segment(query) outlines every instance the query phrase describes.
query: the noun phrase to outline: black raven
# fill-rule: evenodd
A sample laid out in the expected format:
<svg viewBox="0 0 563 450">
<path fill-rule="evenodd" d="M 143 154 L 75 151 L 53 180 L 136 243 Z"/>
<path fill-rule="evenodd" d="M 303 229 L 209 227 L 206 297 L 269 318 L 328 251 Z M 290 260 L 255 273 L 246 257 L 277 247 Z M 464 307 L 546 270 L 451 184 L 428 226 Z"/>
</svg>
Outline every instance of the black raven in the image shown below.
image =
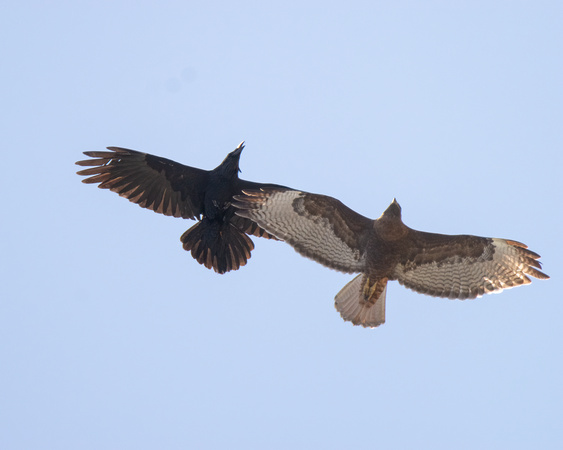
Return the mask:
<svg viewBox="0 0 563 450">
<path fill-rule="evenodd" d="M 261 184 L 243 180 L 238 177 L 240 156 L 244 146 L 244 141 L 235 150 L 230 153 L 218 167 L 209 171 L 183 165 L 171 160 L 149 154 L 118 147 L 108 147 L 108 151 L 88 151 L 83 154 L 93 158 L 76 162 L 80 166 L 95 166 L 77 172 L 77 174 L 90 177 L 81 181 L 85 183 L 99 183 L 99 188 L 108 189 L 143 207 L 165 215 L 198 220 L 196 224 L 186 231 L 181 237 L 184 249 L 191 252 L 192 256 L 201 264 L 222 274 L 245 265 L 254 246 L 248 235 L 277 239 L 272 235 L 266 232 L 252 221 L 235 215 L 235 209 L 231 204 L 233 195 L 242 193 L 243 189 L 254 189 L 283 187 L 271 184 Z"/>
</svg>

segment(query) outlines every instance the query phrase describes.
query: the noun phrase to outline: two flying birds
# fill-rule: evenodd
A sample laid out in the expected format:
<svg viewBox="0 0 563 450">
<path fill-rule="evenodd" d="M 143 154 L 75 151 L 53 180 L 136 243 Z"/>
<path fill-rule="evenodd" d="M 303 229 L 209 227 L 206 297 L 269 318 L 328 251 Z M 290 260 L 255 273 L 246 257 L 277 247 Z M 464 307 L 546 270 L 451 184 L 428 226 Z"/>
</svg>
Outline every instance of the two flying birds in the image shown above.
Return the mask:
<svg viewBox="0 0 563 450">
<path fill-rule="evenodd" d="M 401 208 L 395 199 L 378 219 L 373 220 L 356 213 L 335 198 L 305 192 L 274 184 L 264 184 L 243 180 L 238 177 L 240 156 L 244 146 L 242 142 L 220 165 L 210 171 L 183 165 L 168 159 L 119 147 L 108 147 L 108 151 L 83 152 L 92 159 L 77 161 L 77 165 L 90 167 L 76 173 L 89 177 L 81 181 L 113 191 L 144 208 L 170 216 L 198 220 L 181 237 L 182 245 L 200 264 L 221 274 L 245 266 L 254 246 L 249 236 L 283 240 L 301 254 L 325 266 L 342 272 L 359 274 L 335 296 L 335 306 L 344 319 L 365 327 L 375 327 L 385 322 L 385 301 L 387 282 L 394 280 L 419 293 L 453 299 L 468 299 L 530 283 L 530 277 L 545 279 L 550 278 L 541 271 L 540 256 L 517 241 L 468 235 L 447 235 L 421 232 L 408 227 L 401 221 Z"/>
</svg>

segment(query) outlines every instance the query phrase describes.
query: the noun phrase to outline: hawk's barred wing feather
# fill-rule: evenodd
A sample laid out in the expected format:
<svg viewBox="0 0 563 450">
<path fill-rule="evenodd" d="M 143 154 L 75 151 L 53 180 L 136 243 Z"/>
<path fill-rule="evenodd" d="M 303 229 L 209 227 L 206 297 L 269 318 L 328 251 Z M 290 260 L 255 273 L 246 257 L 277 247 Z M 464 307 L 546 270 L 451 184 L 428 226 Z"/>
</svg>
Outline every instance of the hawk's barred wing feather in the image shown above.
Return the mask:
<svg viewBox="0 0 563 450">
<path fill-rule="evenodd" d="M 493 238 L 486 238 L 466 235 L 452 236 L 420 232 L 410 229 L 409 249 L 397 264 L 393 276 L 404 286 L 423 294 L 454 299 L 469 299 L 479 297 L 487 293 L 500 292 L 504 289 L 531 283 L 529 276 L 542 279 L 550 278 L 540 270 L 541 265 L 537 260 L 540 256 L 528 249 L 525 245 L 515 241 Z"/>
<path fill-rule="evenodd" d="M 331 197 L 287 189 L 263 189 L 257 190 L 243 190 L 245 195 L 234 196 L 235 201 L 234 205 L 239 209 L 236 214 L 250 219 L 269 232 L 291 245 L 297 252 L 326 266 L 346 273 L 361 272 L 364 266 L 364 242 L 371 225 L 371 221 L 348 208 L 339 201 Z"/>
<path fill-rule="evenodd" d="M 236 214 L 231 217 L 230 221 L 236 226 L 247 234 L 268 239 L 281 240 L 277 237 L 260 227 L 255 221 L 237 214 Z M 290 189 L 281 185 L 267 183 L 259 183 L 241 179 L 238 179 L 236 188 L 241 194 L 245 191 L 258 191 L 261 189 Z"/>
</svg>

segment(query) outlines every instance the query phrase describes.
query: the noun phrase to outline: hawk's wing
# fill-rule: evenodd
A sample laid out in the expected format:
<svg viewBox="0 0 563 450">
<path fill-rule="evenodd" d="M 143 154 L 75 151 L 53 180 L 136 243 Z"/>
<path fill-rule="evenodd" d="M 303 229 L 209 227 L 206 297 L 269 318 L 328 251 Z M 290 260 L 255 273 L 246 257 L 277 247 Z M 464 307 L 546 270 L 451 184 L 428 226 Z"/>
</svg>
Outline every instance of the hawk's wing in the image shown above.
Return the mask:
<svg viewBox="0 0 563 450">
<path fill-rule="evenodd" d="M 208 176 L 208 171 L 183 165 L 168 159 L 128 149 L 116 147 L 108 147 L 108 151 L 95 151 L 83 152 L 88 156 L 95 158 L 76 162 L 81 166 L 95 166 L 76 172 L 80 175 L 90 176 L 82 181 L 86 183 L 99 183 L 98 187 L 109 189 L 143 207 L 165 215 L 190 219 L 194 219 L 201 214 L 205 184 Z"/>
<path fill-rule="evenodd" d="M 248 235 L 252 235 L 269 239 L 279 240 L 280 239 L 257 225 L 257 223 L 250 219 L 233 213 L 233 217 L 229 215 L 231 223 Z M 261 189 L 290 189 L 284 186 L 268 183 L 261 183 L 253 182 L 241 179 L 236 179 L 236 189 L 237 195 L 241 194 L 245 191 L 250 190 L 257 191 Z M 234 208 L 235 212 L 238 208 Z"/>
<path fill-rule="evenodd" d="M 373 221 L 356 213 L 334 198 L 288 189 L 271 189 L 263 188 L 259 190 L 244 190 L 245 195 L 234 196 L 234 205 L 238 208 L 237 215 L 251 219 L 268 232 L 290 244 L 297 252 L 326 266 L 346 273 L 361 272 L 365 265 L 364 249 L 367 236 Z"/>
<path fill-rule="evenodd" d="M 409 234 L 392 277 L 404 286 L 420 293 L 454 299 L 477 298 L 487 293 L 498 292 L 508 288 L 530 283 L 530 276 L 541 279 L 550 278 L 540 271 L 539 255 L 527 249 L 526 245 L 510 240 L 463 235 L 453 236 L 421 232 L 409 229 Z"/>
</svg>

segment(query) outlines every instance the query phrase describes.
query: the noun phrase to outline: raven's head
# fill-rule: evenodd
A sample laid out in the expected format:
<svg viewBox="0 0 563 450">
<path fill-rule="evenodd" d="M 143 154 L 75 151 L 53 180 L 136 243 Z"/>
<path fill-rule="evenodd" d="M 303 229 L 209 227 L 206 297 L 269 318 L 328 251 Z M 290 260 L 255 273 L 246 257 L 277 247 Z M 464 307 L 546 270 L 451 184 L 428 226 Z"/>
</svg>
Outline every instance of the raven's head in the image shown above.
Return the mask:
<svg viewBox="0 0 563 450">
<path fill-rule="evenodd" d="M 242 141 L 235 150 L 228 154 L 224 160 L 215 170 L 221 172 L 225 176 L 229 178 L 233 178 L 238 176 L 238 172 L 240 172 L 239 163 L 241 153 L 244 148 L 244 141 Z"/>
</svg>

